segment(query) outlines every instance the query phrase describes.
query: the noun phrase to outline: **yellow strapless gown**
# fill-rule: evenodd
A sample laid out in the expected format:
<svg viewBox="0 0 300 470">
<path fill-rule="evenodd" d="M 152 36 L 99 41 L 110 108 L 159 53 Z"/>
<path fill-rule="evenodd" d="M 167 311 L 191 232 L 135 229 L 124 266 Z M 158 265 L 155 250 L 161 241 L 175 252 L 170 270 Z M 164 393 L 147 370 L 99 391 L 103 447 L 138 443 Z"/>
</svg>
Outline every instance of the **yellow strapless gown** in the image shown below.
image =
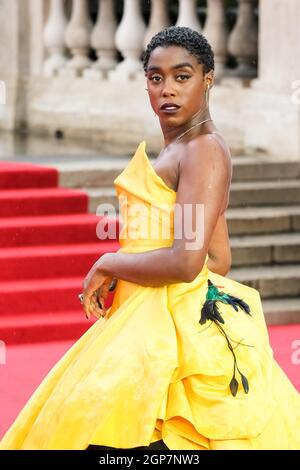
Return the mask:
<svg viewBox="0 0 300 470">
<path fill-rule="evenodd" d="M 199 275 L 191 283 L 180 283 L 156 287 L 146 287 L 122 280 L 118 281 L 113 302 L 106 317 L 95 322 L 55 365 L 36 390 L 2 440 L 0 449 L 85 449 L 91 444 L 122 448 L 147 446 L 152 442 L 162 439 L 171 450 L 240 449 L 300 449 L 300 396 L 275 360 L 270 345 L 259 293 L 256 289 L 211 272 L 205 263 Z M 145 142 L 141 142 L 126 168 L 114 181 L 124 222 L 120 235 L 121 251 L 140 252 L 172 245 L 172 234 L 164 236 L 170 223 L 172 229 L 172 210 L 177 194 L 163 182 L 152 166 L 145 151 Z M 230 391 L 229 384 L 233 371 L 233 357 L 223 336 L 214 323 L 199 324 L 200 312 L 206 297 L 208 279 L 218 286 L 222 286 L 222 291 L 243 299 L 251 308 L 252 317 L 223 303 L 219 309 L 225 321 L 224 329 L 232 340 L 242 341 L 245 345 L 234 343 L 239 368 L 248 378 L 250 392 L 246 393 L 240 383 L 236 397 Z M 160 236 L 135 236 L 139 229 L 151 223 L 153 230 Z M 142 206 L 138 224 L 135 211 L 130 211 L 134 203 Z"/>
</svg>

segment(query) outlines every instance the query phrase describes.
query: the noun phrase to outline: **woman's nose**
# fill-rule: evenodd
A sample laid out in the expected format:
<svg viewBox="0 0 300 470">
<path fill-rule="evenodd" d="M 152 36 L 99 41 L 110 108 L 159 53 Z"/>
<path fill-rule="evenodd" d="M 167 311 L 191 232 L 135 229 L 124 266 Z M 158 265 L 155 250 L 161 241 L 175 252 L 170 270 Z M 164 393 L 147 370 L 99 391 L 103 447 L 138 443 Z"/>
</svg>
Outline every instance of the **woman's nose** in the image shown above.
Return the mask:
<svg viewBox="0 0 300 470">
<path fill-rule="evenodd" d="M 163 88 L 162 92 L 162 96 L 166 97 L 169 96 L 174 96 L 175 94 L 174 88 L 173 88 L 172 84 L 168 81 L 166 81 Z"/>
</svg>

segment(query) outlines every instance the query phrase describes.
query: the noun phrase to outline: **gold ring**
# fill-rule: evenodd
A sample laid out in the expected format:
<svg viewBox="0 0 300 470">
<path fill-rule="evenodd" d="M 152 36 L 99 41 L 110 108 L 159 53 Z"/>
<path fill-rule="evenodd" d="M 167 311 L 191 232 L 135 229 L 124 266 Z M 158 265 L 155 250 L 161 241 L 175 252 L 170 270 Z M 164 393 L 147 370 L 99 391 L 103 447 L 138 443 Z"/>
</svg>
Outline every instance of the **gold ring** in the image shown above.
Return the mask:
<svg viewBox="0 0 300 470">
<path fill-rule="evenodd" d="M 110 284 L 109 285 L 108 291 L 109 289 L 109 291 L 113 291 L 115 288 L 117 284 L 117 278 L 113 278 Z"/>
</svg>

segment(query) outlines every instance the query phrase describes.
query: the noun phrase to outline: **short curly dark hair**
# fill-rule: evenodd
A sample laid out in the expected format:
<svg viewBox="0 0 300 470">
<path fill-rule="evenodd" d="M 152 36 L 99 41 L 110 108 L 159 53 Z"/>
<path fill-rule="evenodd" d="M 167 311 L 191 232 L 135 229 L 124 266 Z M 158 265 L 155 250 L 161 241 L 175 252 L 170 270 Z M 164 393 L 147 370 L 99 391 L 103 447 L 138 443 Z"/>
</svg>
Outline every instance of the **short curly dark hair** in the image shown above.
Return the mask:
<svg viewBox="0 0 300 470">
<path fill-rule="evenodd" d="M 144 71 L 146 72 L 150 56 L 153 50 L 158 47 L 178 46 L 184 48 L 189 52 L 196 57 L 199 63 L 203 64 L 204 73 L 208 73 L 209 71 L 214 70 L 214 54 L 212 49 L 206 38 L 201 34 L 194 30 L 188 27 L 176 26 L 173 26 L 166 28 L 154 35 L 148 44 L 143 55 L 143 63 Z"/>
</svg>

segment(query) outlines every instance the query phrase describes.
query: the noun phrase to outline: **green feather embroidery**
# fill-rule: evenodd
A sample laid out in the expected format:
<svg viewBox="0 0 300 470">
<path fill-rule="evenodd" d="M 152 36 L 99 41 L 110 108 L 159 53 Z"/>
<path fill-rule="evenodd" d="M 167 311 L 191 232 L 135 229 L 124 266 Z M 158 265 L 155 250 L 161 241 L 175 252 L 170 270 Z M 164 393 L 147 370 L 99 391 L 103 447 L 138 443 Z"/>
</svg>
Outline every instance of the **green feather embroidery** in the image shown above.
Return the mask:
<svg viewBox="0 0 300 470">
<path fill-rule="evenodd" d="M 230 390 L 233 396 L 236 396 L 239 384 L 236 378 L 236 370 L 238 371 L 241 377 L 242 385 L 246 394 L 249 390 L 249 384 L 247 378 L 243 375 L 238 367 L 236 356 L 229 338 L 221 324 L 224 324 L 225 322 L 218 309 L 217 302 L 221 302 L 232 306 L 238 312 L 238 307 L 246 313 L 251 316 L 249 305 L 241 299 L 218 290 L 217 286 L 215 285 L 208 278 L 208 286 L 206 299 L 201 310 L 201 316 L 199 322 L 201 325 L 205 324 L 207 320 L 213 321 L 226 340 L 228 347 L 232 354 L 234 359 L 234 366 L 233 375 L 229 385 Z M 237 344 L 242 344 L 241 341 Z M 244 346 L 250 346 L 244 344 Z"/>
</svg>

